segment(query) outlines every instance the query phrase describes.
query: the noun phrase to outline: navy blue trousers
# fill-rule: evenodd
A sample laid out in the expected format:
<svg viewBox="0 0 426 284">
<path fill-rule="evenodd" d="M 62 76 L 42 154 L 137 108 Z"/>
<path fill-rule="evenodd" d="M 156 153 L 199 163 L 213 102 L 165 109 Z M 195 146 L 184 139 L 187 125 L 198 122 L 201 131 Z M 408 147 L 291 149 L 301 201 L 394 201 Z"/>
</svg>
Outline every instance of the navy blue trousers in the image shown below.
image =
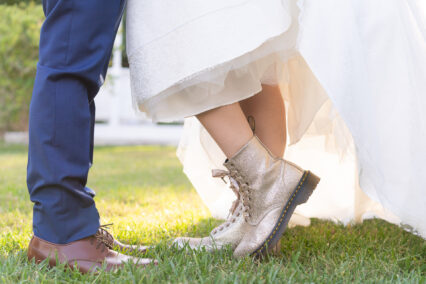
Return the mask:
<svg viewBox="0 0 426 284">
<path fill-rule="evenodd" d="M 29 151 L 27 181 L 31 201 L 34 202 L 33 217 L 33 231 L 36 236 L 53 243 L 64 244 L 95 234 L 99 226 L 99 215 L 93 199 L 95 193 L 86 186 L 89 170 L 93 161 L 93 139 L 95 115 L 95 105 L 93 100 L 105 78 L 115 37 L 125 4 L 125 0 L 43 0 L 43 7 L 46 18 L 41 30 L 39 58 L 29 117 Z"/>
</svg>

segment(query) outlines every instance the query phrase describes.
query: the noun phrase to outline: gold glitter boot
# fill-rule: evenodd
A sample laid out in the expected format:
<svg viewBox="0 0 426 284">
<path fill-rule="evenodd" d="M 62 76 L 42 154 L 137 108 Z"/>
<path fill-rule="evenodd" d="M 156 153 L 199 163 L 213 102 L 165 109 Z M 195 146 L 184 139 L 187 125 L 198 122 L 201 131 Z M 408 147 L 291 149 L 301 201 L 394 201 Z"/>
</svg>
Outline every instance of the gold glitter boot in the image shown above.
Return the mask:
<svg viewBox="0 0 426 284">
<path fill-rule="evenodd" d="M 241 202 L 243 206 L 244 226 L 240 229 L 245 233 L 234 252 L 234 257 L 242 257 L 247 255 L 260 256 L 270 253 L 279 241 L 287 226 L 296 206 L 306 202 L 319 182 L 319 178 L 310 172 L 306 171 L 287 161 L 273 156 L 255 135 L 242 149 L 224 164 L 229 171 L 230 176 L 238 182 Z"/>
</svg>

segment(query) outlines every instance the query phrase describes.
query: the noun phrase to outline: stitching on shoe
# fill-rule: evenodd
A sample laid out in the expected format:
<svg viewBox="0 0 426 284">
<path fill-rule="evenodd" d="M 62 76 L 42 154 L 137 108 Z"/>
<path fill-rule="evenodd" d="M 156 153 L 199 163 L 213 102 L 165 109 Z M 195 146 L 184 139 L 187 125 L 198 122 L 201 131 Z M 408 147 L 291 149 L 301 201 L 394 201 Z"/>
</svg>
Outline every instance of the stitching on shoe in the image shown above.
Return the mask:
<svg viewBox="0 0 426 284">
<path fill-rule="evenodd" d="M 279 221 L 275 226 L 273 231 L 270 235 L 265 241 L 253 254 L 254 255 L 258 254 L 261 250 L 265 248 L 272 238 L 275 237 L 276 233 L 287 213 L 288 209 L 292 204 L 293 201 L 295 197 L 307 178 L 310 173 L 309 171 L 305 171 L 303 176 L 300 182 L 299 183 L 297 188 L 293 193 L 290 200 L 288 202 L 283 214 L 281 214 Z"/>
</svg>

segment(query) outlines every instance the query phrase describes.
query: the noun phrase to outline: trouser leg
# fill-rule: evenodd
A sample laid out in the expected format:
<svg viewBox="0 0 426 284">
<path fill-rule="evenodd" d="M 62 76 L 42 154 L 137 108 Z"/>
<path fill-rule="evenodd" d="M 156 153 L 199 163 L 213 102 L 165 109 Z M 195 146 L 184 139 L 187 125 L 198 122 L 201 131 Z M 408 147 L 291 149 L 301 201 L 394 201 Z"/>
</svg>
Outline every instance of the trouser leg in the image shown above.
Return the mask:
<svg viewBox="0 0 426 284">
<path fill-rule="evenodd" d="M 94 98 L 104 80 L 115 36 L 124 6 L 124 0 L 43 0 L 43 6 L 46 16 L 40 36 L 40 53 L 30 110 L 29 133 L 29 152 L 27 180 L 30 199 L 34 202 L 33 221 L 33 229 L 36 236 L 54 243 L 66 243 L 95 234 L 99 226 L 99 215 L 94 203 L 92 191 L 86 187 L 89 169 L 93 161 L 93 137 L 95 114 Z"/>
</svg>

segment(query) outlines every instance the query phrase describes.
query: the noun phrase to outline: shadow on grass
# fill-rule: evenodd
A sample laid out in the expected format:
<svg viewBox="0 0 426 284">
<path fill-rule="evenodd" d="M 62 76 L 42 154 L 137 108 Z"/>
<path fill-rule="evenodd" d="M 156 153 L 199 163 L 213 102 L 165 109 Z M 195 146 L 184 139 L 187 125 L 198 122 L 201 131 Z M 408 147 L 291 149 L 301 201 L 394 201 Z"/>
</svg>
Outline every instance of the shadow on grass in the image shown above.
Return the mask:
<svg viewBox="0 0 426 284">
<path fill-rule="evenodd" d="M 312 219 L 310 226 L 306 227 L 298 226 L 286 230 L 281 239 L 281 249 L 279 253 L 271 256 L 270 259 L 275 260 L 281 259 L 286 262 L 296 260 L 302 264 L 306 265 L 310 263 L 315 259 L 319 259 L 327 257 L 330 261 L 347 258 L 361 258 L 372 261 L 378 259 L 391 261 L 398 264 L 401 268 L 406 269 L 414 267 L 421 267 L 426 268 L 426 241 L 420 237 L 404 230 L 398 226 L 379 219 L 366 220 L 361 224 L 352 225 L 354 224 L 345 225 L 324 220 Z M 205 218 L 190 227 L 185 236 L 196 237 L 200 237 L 207 236 L 213 228 L 223 222 L 213 218 Z"/>
</svg>

